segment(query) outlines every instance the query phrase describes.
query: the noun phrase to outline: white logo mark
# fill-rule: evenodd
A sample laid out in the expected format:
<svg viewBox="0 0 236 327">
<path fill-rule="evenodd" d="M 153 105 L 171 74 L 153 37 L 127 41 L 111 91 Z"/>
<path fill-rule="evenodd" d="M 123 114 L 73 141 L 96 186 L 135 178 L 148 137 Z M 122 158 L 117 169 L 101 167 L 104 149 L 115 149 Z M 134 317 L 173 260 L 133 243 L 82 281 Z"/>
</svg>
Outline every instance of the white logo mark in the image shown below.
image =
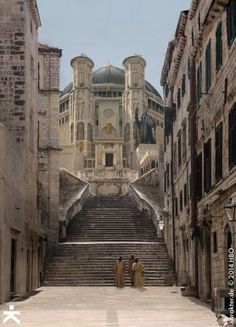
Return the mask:
<svg viewBox="0 0 236 327">
<path fill-rule="evenodd" d="M 5 324 L 9 321 L 11 320 L 18 324 L 19 325 L 21 324 L 20 319 L 16 318 L 18 317 L 15 317 L 20 315 L 20 311 L 15 311 L 14 305 L 10 305 L 9 307 L 9 311 L 5 311 L 4 310 L 3 315 L 6 316 L 3 321 L 3 324 Z"/>
</svg>

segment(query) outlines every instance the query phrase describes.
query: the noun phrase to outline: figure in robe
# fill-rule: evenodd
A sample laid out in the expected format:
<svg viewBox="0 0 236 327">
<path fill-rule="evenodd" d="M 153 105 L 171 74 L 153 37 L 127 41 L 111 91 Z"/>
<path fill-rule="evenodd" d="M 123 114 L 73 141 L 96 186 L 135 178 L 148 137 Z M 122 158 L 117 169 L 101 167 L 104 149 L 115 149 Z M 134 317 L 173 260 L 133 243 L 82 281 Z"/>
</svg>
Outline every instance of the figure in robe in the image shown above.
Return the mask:
<svg viewBox="0 0 236 327">
<path fill-rule="evenodd" d="M 128 270 L 129 268 L 129 274 L 130 278 L 131 286 L 134 286 L 134 271 L 132 269 L 133 264 L 135 261 L 134 257 L 132 254 L 129 260 L 129 265 Z"/>
<path fill-rule="evenodd" d="M 134 272 L 134 281 L 135 287 L 143 287 L 144 285 L 144 281 L 143 277 L 144 267 L 142 263 L 141 264 L 137 258 L 133 264 L 132 269 Z"/>
<path fill-rule="evenodd" d="M 122 259 L 122 257 L 118 257 L 120 258 L 116 261 L 114 269 L 115 275 L 115 286 L 121 288 L 123 288 L 125 285 L 125 263 Z"/>
</svg>

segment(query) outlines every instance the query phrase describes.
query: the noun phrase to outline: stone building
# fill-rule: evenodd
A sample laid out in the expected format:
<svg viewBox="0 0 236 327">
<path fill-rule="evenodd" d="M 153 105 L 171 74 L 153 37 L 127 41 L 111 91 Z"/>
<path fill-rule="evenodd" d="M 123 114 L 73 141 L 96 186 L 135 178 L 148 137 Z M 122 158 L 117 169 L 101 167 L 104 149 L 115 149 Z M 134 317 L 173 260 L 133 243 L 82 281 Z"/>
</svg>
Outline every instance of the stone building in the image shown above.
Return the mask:
<svg viewBox="0 0 236 327">
<path fill-rule="evenodd" d="M 110 178 L 124 176 L 129 180 L 135 179 L 137 175 L 136 171 L 142 168 L 143 172 L 149 170 L 159 158 L 159 151 L 163 142 L 163 117 L 162 100 L 159 94 L 153 86 L 145 80 L 145 71 L 146 61 L 140 56 L 136 55 L 126 58 L 123 63 L 124 70 L 108 64 L 93 71 L 94 64 L 92 60 L 84 55 L 72 59 L 71 63 L 74 77 L 73 81 L 62 93 L 60 100 L 60 145 L 62 149 L 60 156 L 60 166 L 86 179 L 91 179 L 99 175 Z M 141 123 L 141 119 L 145 119 L 147 111 L 149 121 L 153 123 L 150 140 L 143 146 Z M 140 164 L 142 158 L 143 168 Z"/>
<path fill-rule="evenodd" d="M 47 248 L 52 248 L 58 241 L 59 194 L 59 131 L 58 127 L 59 113 L 59 102 L 60 92 L 59 88 L 60 58 L 63 50 L 43 44 L 39 44 L 38 50 L 39 56 L 38 61 L 39 77 L 38 84 L 39 90 L 37 110 L 38 108 L 38 218 L 41 225 L 40 236 L 40 240 L 43 250 L 42 257 L 43 259 Z M 41 262 L 40 270 L 41 276 L 43 272 L 43 262 Z"/>
<path fill-rule="evenodd" d="M 179 284 L 195 287 L 196 294 L 201 298 L 207 301 L 212 301 L 215 307 L 219 296 L 223 296 L 224 290 L 228 288 L 227 279 L 228 271 L 227 267 L 228 249 L 236 246 L 235 233 L 235 222 L 228 219 L 224 206 L 232 199 L 235 204 L 236 178 L 235 166 L 236 162 L 236 111 L 235 107 L 236 95 L 236 82 L 235 78 L 236 60 L 236 26 L 235 22 L 236 12 L 236 1 L 201 1 L 193 0 L 189 10 L 181 13 L 174 40 L 169 43 L 162 73 L 161 81 L 165 95 L 164 104 L 166 108 L 165 133 L 165 181 L 166 191 L 165 195 L 166 219 L 165 236 L 174 261 Z"/>
<path fill-rule="evenodd" d="M 0 167 L 0 206 L 1 210 L 0 219 L 0 303 L 9 300 L 11 297 L 28 293 L 39 286 L 42 279 L 42 269 L 47 239 L 49 246 L 56 241 L 57 235 L 59 196 L 58 121 L 59 95 L 59 58 L 61 54 L 61 50 L 38 44 L 38 29 L 41 24 L 36 0 L 1 0 L 0 25 Z"/>
<path fill-rule="evenodd" d="M 1 0 L 0 45 L 0 120 L 1 124 L 0 131 L 1 148 L 0 165 L 0 205 L 1 209 L 0 222 L 0 302 L 8 300 L 11 294 L 23 294 L 39 286 L 38 272 L 39 232 L 39 223 L 37 217 L 37 107 L 38 48 L 37 30 L 40 25 L 40 20 L 36 1 L 29 1 Z"/>
</svg>

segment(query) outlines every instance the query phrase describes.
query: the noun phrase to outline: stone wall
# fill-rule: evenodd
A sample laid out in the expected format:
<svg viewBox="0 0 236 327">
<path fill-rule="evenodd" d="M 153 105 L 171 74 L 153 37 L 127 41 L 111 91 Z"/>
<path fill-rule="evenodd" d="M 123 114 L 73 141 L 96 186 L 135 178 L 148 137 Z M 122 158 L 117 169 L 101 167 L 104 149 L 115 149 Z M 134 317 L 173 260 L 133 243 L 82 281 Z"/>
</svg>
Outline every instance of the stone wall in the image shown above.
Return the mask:
<svg viewBox="0 0 236 327">
<path fill-rule="evenodd" d="M 48 219 L 46 222 L 43 216 L 40 220 L 46 223 L 48 246 L 51 247 L 55 245 L 58 241 L 59 215 L 59 133 L 59 127 L 58 123 L 59 113 L 59 98 L 60 94 L 59 89 L 59 79 L 61 50 L 43 44 L 39 44 L 39 86 L 38 109 L 38 182 L 42 185 L 41 192 L 45 193 L 44 197 L 47 201 L 48 215 Z"/>
<path fill-rule="evenodd" d="M 15 139 L 5 126 L 0 123 L 0 153 L 5 154 L 0 156 L 0 205 L 1 209 L 0 222 L 0 303 L 9 300 L 11 293 L 18 294 L 23 294 L 32 290 L 39 286 L 38 258 L 39 238 L 38 232 L 37 205 L 37 187 L 36 180 L 31 177 L 35 175 L 35 167 L 29 164 L 32 159 L 32 155 L 30 151 L 23 151 L 23 145 L 18 144 Z M 12 240 L 16 240 L 15 267 L 15 283 L 14 290 L 10 292 L 11 251 L 11 244 Z M 27 255 L 29 260 L 27 265 Z M 31 280 L 30 284 L 26 283 Z"/>
<path fill-rule="evenodd" d="M 37 104 L 38 51 L 37 42 L 37 30 L 40 25 L 40 20 L 37 8 L 37 3 L 33 1 L 1 0 L 0 37 L 0 120 L 5 126 L 1 125 L 1 161 L 0 165 L 1 173 L 1 199 L 0 234 L 1 262 L 0 301 L 9 300 L 12 294 L 23 294 L 32 290 L 39 286 L 39 259 L 41 250 L 39 236 L 39 223 L 37 215 L 37 114 L 36 110 Z M 10 270 L 14 271 L 14 281 L 10 279 Z M 12 243 L 14 239 L 16 245 L 14 256 Z M 15 258 L 14 265 L 11 258 Z M 10 284 L 13 285 L 10 291 Z"/>
<path fill-rule="evenodd" d="M 174 40 L 169 44 L 162 75 L 162 83 L 165 93 L 165 104 L 170 107 L 174 107 L 173 136 L 166 136 L 165 160 L 166 178 L 166 186 L 165 205 L 168 210 L 165 235 L 171 251 L 175 252 L 176 268 L 179 283 L 197 287 L 201 299 L 214 301 L 218 289 L 227 287 L 226 280 L 226 260 L 227 250 L 226 241 L 228 234 L 232 235 L 234 247 L 235 245 L 235 225 L 228 222 L 224 207 L 226 203 L 235 191 L 236 172 L 235 167 L 229 168 L 229 113 L 236 101 L 236 86 L 235 82 L 236 66 L 235 60 L 236 42 L 234 37 L 230 45 L 228 41 L 227 26 L 227 6 L 234 0 L 221 2 L 209 1 L 197 1 L 190 11 L 181 12 Z M 222 176 L 217 180 L 216 175 L 216 130 L 220 123 L 223 127 L 222 142 Z M 217 69 L 216 34 L 221 23 L 222 29 L 221 41 L 222 47 L 222 63 Z M 196 172 L 191 173 L 191 167 L 199 154 L 202 154 L 202 175 L 195 179 Z M 211 48 L 210 59 L 210 74 L 211 82 L 208 90 L 206 83 L 207 70 L 206 65 L 206 58 L 207 46 Z M 205 145 L 211 138 L 211 149 L 210 153 L 211 165 L 204 171 L 204 160 L 206 153 Z M 184 153 L 183 143 L 180 144 L 179 140 L 183 135 L 183 122 L 187 131 L 185 144 L 186 153 Z M 187 200 L 184 206 L 180 204 L 185 184 L 187 184 Z M 211 184 L 208 190 L 203 187 L 208 173 L 211 172 Z M 167 182 L 167 163 L 170 168 L 169 178 Z M 198 79 L 199 66 L 202 70 L 202 77 Z M 185 74 L 185 83 L 183 88 L 183 78 Z M 197 135 L 193 134 L 196 126 Z M 193 201 L 188 201 L 191 194 Z M 190 193 L 190 185 L 194 186 Z M 196 264 L 200 267 L 196 271 Z M 182 160 L 178 163 L 180 155 Z M 198 195 L 200 190 L 203 195 Z M 196 203 L 196 214 L 194 207 Z M 196 215 L 196 226 L 194 221 Z"/>
</svg>

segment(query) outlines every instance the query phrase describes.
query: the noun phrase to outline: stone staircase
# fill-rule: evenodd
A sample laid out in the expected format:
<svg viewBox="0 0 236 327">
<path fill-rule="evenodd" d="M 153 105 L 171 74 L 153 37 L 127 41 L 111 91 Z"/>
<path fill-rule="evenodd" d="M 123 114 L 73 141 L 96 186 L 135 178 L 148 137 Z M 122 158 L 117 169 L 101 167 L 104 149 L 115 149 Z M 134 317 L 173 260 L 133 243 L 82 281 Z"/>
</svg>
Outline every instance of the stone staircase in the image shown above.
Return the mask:
<svg viewBox="0 0 236 327">
<path fill-rule="evenodd" d="M 80 214 L 74 217 L 68 227 L 67 232 L 67 242 L 58 244 L 54 252 L 49 253 L 46 260 L 45 271 L 45 284 L 55 286 L 67 286 L 71 285 L 78 286 L 105 286 L 114 285 L 114 276 L 113 269 L 116 259 L 121 255 L 127 262 L 131 254 L 139 258 L 145 267 L 145 285 L 150 286 L 168 286 L 173 285 L 174 277 L 171 263 L 168 257 L 165 245 L 162 240 L 157 238 L 156 234 L 156 230 L 150 218 L 139 211 L 134 203 L 127 197 L 90 197 Z M 126 282 L 129 286 L 128 272 L 126 275 Z"/>
</svg>

